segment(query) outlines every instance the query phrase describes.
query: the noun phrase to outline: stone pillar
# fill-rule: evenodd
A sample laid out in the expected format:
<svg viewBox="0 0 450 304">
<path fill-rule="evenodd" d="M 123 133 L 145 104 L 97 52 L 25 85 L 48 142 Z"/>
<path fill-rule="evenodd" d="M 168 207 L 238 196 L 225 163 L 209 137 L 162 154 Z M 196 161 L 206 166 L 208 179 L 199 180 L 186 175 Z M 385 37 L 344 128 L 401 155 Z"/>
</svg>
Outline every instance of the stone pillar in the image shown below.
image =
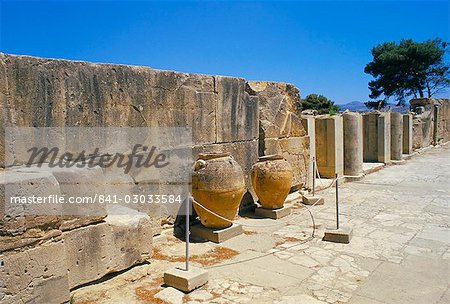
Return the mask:
<svg viewBox="0 0 450 304">
<path fill-rule="evenodd" d="M 394 160 L 402 160 L 403 150 L 403 116 L 401 113 L 393 112 L 391 114 L 390 112 L 391 128 L 391 159 Z"/>
<path fill-rule="evenodd" d="M 434 111 L 433 112 L 433 123 L 434 121 L 433 128 L 433 145 L 437 145 L 440 140 L 442 139 L 441 136 L 438 135 L 439 131 L 439 123 L 440 119 L 439 119 L 441 115 L 440 110 L 440 106 L 436 104 L 434 104 L 433 107 Z"/>
<path fill-rule="evenodd" d="M 363 161 L 368 162 L 378 162 L 378 140 L 377 142 L 378 134 L 378 119 L 379 113 L 373 112 L 363 114 Z"/>
<path fill-rule="evenodd" d="M 388 163 L 390 160 L 390 117 L 389 113 L 373 112 L 363 114 L 363 160 L 366 162 L 379 162 Z"/>
<path fill-rule="evenodd" d="M 362 163 L 363 165 L 363 140 L 362 117 L 359 113 L 349 112 L 345 112 L 342 114 L 343 122 L 343 131 L 344 153 L 344 174 L 351 176 L 362 176 L 363 172 Z"/>
<path fill-rule="evenodd" d="M 310 148 L 310 155 L 308 161 L 309 161 L 307 177 L 307 181 L 306 188 L 308 189 L 312 188 L 313 179 L 315 175 L 314 176 L 313 167 L 313 160 L 316 156 L 315 135 L 315 118 L 312 116 L 302 116 L 302 124 L 309 138 Z"/>
<path fill-rule="evenodd" d="M 316 156 L 318 168 L 321 177 L 334 178 L 336 173 L 340 176 L 342 176 L 344 171 L 343 160 L 343 125 L 342 116 L 319 116 L 315 118 L 316 144 Z"/>
<path fill-rule="evenodd" d="M 378 118 L 378 162 L 389 163 L 391 159 L 391 138 L 390 140 L 391 135 L 390 120 L 390 113 L 382 113 Z"/>
<path fill-rule="evenodd" d="M 406 154 L 412 154 L 413 152 L 413 125 L 412 120 L 413 122 L 413 118 L 412 114 L 404 114 L 403 117 L 403 153 Z"/>
</svg>

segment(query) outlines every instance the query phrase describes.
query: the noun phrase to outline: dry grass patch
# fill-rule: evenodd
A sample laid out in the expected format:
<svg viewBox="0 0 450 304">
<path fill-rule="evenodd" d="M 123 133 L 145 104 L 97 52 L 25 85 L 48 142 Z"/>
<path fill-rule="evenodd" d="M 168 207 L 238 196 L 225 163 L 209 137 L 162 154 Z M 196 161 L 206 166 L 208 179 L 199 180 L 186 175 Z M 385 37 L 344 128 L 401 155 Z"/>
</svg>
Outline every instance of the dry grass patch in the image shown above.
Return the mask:
<svg viewBox="0 0 450 304">
<path fill-rule="evenodd" d="M 160 299 L 155 297 L 155 296 L 158 292 L 162 290 L 161 286 L 163 282 L 163 278 L 157 278 L 152 281 L 149 285 L 150 286 L 142 286 L 135 289 L 135 293 L 139 300 L 140 300 L 147 303 L 159 304 L 163 304 L 167 303 Z"/>
<path fill-rule="evenodd" d="M 287 237 L 283 237 L 283 239 L 279 241 L 278 240 L 275 244 L 275 248 L 276 247 L 287 242 L 292 242 L 292 243 L 301 241 L 302 240 L 295 237 L 291 237 L 289 236 Z"/>
<path fill-rule="evenodd" d="M 203 254 L 199 255 L 194 255 L 190 256 L 190 261 L 199 263 L 203 266 L 210 266 L 218 263 L 224 260 L 230 259 L 240 253 L 230 248 L 219 246 Z M 163 260 L 171 262 L 185 262 L 185 256 L 169 256 L 161 252 L 161 249 L 155 248 L 152 258 L 158 260 Z"/>
</svg>

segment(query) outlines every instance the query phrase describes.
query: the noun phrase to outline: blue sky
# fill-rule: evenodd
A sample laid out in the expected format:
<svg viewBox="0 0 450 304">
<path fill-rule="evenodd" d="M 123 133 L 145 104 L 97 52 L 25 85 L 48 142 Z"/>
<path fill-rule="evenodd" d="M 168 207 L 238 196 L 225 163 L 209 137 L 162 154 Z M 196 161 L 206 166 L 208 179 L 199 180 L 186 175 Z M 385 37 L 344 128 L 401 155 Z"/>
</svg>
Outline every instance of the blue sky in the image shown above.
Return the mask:
<svg viewBox="0 0 450 304">
<path fill-rule="evenodd" d="M 303 97 L 311 93 L 320 93 L 341 104 L 356 100 L 367 101 L 369 92 L 366 84 L 371 78 L 363 72 L 365 64 L 371 60 L 370 49 L 378 43 L 410 38 L 420 41 L 440 37 L 449 42 L 449 20 L 450 10 L 449 1 L 265 1 L 261 2 L 207 1 L 143 1 L 137 2 L 109 1 L 65 1 L 33 2 L 1 0 L 1 22 L 0 51 L 7 53 L 102 62 L 149 66 L 154 68 L 196 73 L 237 76 L 252 80 L 282 81 L 295 84 Z"/>
</svg>

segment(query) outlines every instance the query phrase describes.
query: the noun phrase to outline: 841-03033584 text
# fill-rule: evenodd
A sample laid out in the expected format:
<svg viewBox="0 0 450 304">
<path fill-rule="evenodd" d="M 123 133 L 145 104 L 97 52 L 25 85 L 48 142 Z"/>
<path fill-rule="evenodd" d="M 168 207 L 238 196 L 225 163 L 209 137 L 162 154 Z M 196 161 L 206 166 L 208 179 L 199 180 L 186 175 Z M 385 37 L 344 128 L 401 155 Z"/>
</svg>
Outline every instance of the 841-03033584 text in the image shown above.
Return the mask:
<svg viewBox="0 0 450 304">
<path fill-rule="evenodd" d="M 162 195 L 158 194 L 156 195 L 152 194 L 122 195 L 117 195 L 99 195 L 98 202 L 101 203 L 112 203 L 112 204 L 116 203 L 137 204 L 166 204 L 181 203 L 182 200 L 181 195 L 165 194 Z"/>
<path fill-rule="evenodd" d="M 91 204 L 95 203 L 104 204 L 123 204 L 121 203 L 130 204 L 168 204 L 181 203 L 183 199 L 181 195 L 169 194 L 142 194 L 128 195 L 106 194 L 96 194 L 92 196 L 71 196 L 67 197 L 64 195 L 55 195 L 41 196 L 34 195 L 30 196 L 10 196 L 10 204 L 66 204 L 64 203 L 73 204 Z"/>
</svg>

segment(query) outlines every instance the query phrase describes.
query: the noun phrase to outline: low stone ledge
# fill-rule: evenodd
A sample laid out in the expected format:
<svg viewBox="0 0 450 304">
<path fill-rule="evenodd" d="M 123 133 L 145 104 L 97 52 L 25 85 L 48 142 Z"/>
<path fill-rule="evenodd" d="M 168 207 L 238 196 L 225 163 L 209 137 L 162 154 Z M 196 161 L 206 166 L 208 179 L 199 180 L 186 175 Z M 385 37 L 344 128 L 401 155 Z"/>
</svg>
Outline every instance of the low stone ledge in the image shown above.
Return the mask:
<svg viewBox="0 0 450 304">
<path fill-rule="evenodd" d="M 108 216 L 103 223 L 88 226 L 61 233 L 59 230 L 54 230 L 38 238 L 24 238 L 25 234 L 12 242 L 10 240 L 0 245 L 3 250 L 0 257 L 0 302 L 5 304 L 22 303 L 63 303 L 69 301 L 69 290 L 80 285 L 99 279 L 109 273 L 123 270 L 149 259 L 152 254 L 152 230 L 148 215 L 134 211 L 127 215 L 116 215 Z"/>
<path fill-rule="evenodd" d="M 151 224 L 147 215 L 141 213 L 139 216 L 118 215 L 106 217 L 105 223 L 89 226 L 63 233 L 62 237 L 69 271 L 68 276 L 69 287 L 72 288 L 80 285 L 100 278 L 107 274 L 125 269 L 150 258 L 152 253 L 152 233 Z"/>
<path fill-rule="evenodd" d="M 56 242 L 49 242 L 22 252 L 13 251 L 0 255 L 0 276 L 2 279 L 0 282 L 0 302 L 4 304 L 27 303 L 63 303 L 69 301 L 69 292 L 67 270 L 67 265 L 65 257 L 64 243 L 61 241 Z"/>
</svg>

